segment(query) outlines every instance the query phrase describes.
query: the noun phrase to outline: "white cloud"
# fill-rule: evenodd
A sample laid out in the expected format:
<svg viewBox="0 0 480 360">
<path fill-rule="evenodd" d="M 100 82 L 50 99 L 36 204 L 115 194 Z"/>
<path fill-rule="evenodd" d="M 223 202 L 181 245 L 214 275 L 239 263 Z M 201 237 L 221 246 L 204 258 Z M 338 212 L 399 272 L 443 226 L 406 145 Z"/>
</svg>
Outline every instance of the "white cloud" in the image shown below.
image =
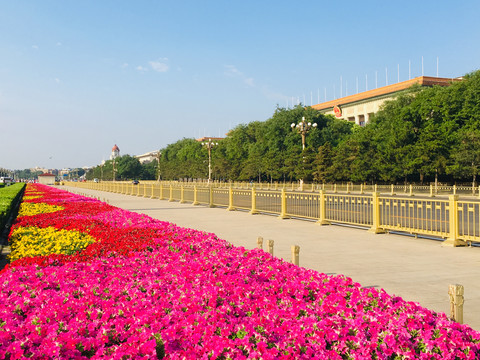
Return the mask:
<svg viewBox="0 0 480 360">
<path fill-rule="evenodd" d="M 150 61 L 149 64 L 154 71 L 161 72 L 167 72 L 169 69 L 169 65 L 167 64 L 168 58 L 162 58 L 164 59 L 160 59 L 157 61 Z"/>
<path fill-rule="evenodd" d="M 254 87 L 255 86 L 253 78 L 248 78 L 244 79 L 245 84 L 246 84 L 251 87 Z"/>
<path fill-rule="evenodd" d="M 236 66 L 232 65 L 225 65 L 225 70 L 224 74 L 229 77 L 237 77 L 241 79 L 247 86 L 251 87 L 255 87 L 254 80 L 253 78 L 247 76 L 236 68 Z"/>
<path fill-rule="evenodd" d="M 226 68 L 225 75 L 230 77 L 237 76 L 243 76 L 243 74 L 233 65 L 225 65 L 224 67 Z"/>
<path fill-rule="evenodd" d="M 120 67 L 123 69 L 127 68 L 129 65 L 128 63 L 123 63 Z"/>
<path fill-rule="evenodd" d="M 39 48 L 38 45 L 32 45 L 32 48 L 36 50 L 40 49 Z"/>
<path fill-rule="evenodd" d="M 62 81 L 58 78 L 56 78 L 54 79 L 57 84 L 58 84 Z"/>
<path fill-rule="evenodd" d="M 61 42 L 57 42 L 56 45 L 57 46 L 62 46 L 62 43 Z"/>
<path fill-rule="evenodd" d="M 141 72 L 145 72 L 148 71 L 148 68 L 146 68 L 140 65 L 141 66 L 137 66 L 136 69 L 137 70 Z"/>
</svg>

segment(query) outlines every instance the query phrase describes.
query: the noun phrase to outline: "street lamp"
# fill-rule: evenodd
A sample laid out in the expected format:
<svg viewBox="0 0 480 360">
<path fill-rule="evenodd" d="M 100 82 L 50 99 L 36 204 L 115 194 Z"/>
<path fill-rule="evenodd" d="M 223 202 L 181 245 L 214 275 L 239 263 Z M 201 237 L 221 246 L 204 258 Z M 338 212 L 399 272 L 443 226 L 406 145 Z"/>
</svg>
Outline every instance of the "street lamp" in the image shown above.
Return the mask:
<svg viewBox="0 0 480 360">
<path fill-rule="evenodd" d="M 302 140 L 302 151 L 306 150 L 305 149 L 305 143 L 306 135 L 311 128 L 316 128 L 318 124 L 309 122 L 308 123 L 305 121 L 305 117 L 302 117 L 302 121 L 297 124 L 293 123 L 291 125 L 292 130 L 295 131 L 295 130 L 301 134 Z M 303 179 L 300 179 L 300 185 L 303 189 Z M 305 161 L 305 159 L 302 160 Z"/>
<path fill-rule="evenodd" d="M 305 120 L 305 117 L 302 117 L 302 121 L 301 122 L 297 124 L 293 123 L 291 125 L 292 130 L 296 130 L 301 134 L 302 138 L 302 150 L 305 150 L 305 140 L 307 132 L 313 127 L 313 128 L 317 127 L 317 124 L 308 122 L 308 124 Z"/>
<path fill-rule="evenodd" d="M 161 176 L 160 161 L 161 157 L 161 153 L 160 149 L 157 153 L 157 181 L 160 181 Z"/>
<path fill-rule="evenodd" d="M 209 171 L 208 178 L 208 183 L 212 182 L 211 181 L 211 172 L 212 174 L 211 165 L 211 150 L 213 147 L 214 146 L 218 146 L 218 143 L 213 142 L 211 139 L 208 139 L 208 142 L 202 142 L 201 144 L 207 148 L 208 152 L 209 160 L 208 167 Z"/>
</svg>

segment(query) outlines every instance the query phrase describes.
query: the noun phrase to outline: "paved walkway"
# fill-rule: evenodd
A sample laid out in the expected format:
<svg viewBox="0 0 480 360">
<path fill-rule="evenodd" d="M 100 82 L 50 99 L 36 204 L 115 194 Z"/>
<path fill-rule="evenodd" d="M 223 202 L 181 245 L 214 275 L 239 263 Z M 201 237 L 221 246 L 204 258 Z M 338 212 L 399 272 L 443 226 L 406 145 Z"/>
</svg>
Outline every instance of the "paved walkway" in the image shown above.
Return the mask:
<svg viewBox="0 0 480 360">
<path fill-rule="evenodd" d="M 287 260 L 291 260 L 291 245 L 300 245 L 300 266 L 310 268 L 328 274 L 344 274 L 365 287 L 384 288 L 388 293 L 400 296 L 406 300 L 419 302 L 423 306 L 439 312 L 449 313 L 450 309 L 448 293 L 448 284 L 462 284 L 465 289 L 464 322 L 480 332 L 480 247 L 442 247 L 440 241 L 390 234 L 373 234 L 361 229 L 333 225 L 320 226 L 312 222 L 301 220 L 281 220 L 277 217 L 265 215 L 253 215 L 240 211 L 228 211 L 224 208 L 212 208 L 159 200 L 77 188 L 59 187 L 62 189 L 97 197 L 121 208 L 140 213 L 184 227 L 211 232 L 237 246 L 243 246 L 250 249 L 256 247 L 258 235 L 264 237 L 264 249 L 269 238 L 275 241 L 274 255 Z"/>
</svg>

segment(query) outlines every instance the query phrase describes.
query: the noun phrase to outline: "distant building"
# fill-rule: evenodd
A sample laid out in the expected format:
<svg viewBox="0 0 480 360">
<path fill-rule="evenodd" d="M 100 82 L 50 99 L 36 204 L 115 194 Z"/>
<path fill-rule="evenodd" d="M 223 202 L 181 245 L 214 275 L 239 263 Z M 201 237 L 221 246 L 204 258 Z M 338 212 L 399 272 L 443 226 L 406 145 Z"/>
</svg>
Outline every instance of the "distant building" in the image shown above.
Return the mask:
<svg viewBox="0 0 480 360">
<path fill-rule="evenodd" d="M 64 176 L 69 175 L 72 169 L 68 168 L 63 168 L 65 169 L 61 169 L 59 172 L 59 174 L 60 176 Z"/>
<path fill-rule="evenodd" d="M 112 149 L 111 155 L 110 156 L 110 160 L 112 160 L 120 156 L 120 150 L 116 144 L 115 144 L 113 148 Z"/>
<path fill-rule="evenodd" d="M 374 113 L 378 112 L 381 106 L 385 101 L 393 99 L 402 92 L 416 84 L 423 86 L 449 86 L 452 82 L 461 80 L 461 78 L 442 78 L 421 76 L 413 79 L 382 87 L 370 90 L 360 93 L 321 103 L 316 105 L 312 105 L 313 108 L 325 114 L 333 114 L 336 118 L 354 122 L 358 125 L 363 126 L 368 123 L 370 118 Z"/>
<path fill-rule="evenodd" d="M 30 168 L 30 171 L 33 172 L 38 172 L 47 173 L 49 172 L 48 169 L 39 167 L 38 166 L 34 168 Z"/>
<path fill-rule="evenodd" d="M 54 185 L 55 181 L 55 175 L 50 173 L 46 173 L 38 175 L 38 181 L 40 184 L 49 185 Z"/>
<path fill-rule="evenodd" d="M 150 152 L 140 155 L 135 155 L 134 157 L 138 159 L 140 163 L 149 163 L 157 159 L 159 151 L 157 151 L 159 150 Z"/>
</svg>

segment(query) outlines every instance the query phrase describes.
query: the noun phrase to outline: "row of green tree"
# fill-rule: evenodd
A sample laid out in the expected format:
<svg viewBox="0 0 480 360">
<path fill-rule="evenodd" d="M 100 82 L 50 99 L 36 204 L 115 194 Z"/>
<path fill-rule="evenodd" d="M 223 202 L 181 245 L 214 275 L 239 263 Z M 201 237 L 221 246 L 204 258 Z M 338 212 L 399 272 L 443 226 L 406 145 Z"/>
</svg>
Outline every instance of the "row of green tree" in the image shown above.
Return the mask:
<svg viewBox="0 0 480 360">
<path fill-rule="evenodd" d="M 323 114 L 309 107 L 298 106 L 292 109 L 277 108 L 270 119 L 237 126 L 211 150 L 213 178 L 218 180 L 253 181 L 296 181 L 302 178 L 306 181 L 323 182 L 344 181 L 390 183 L 409 181 L 423 182 L 438 179 L 444 181 L 475 180 L 480 164 L 480 71 L 465 75 L 463 81 L 456 81 L 447 87 L 436 86 L 428 88 L 416 86 L 402 93 L 394 100 L 386 102 L 381 110 L 372 117 L 367 125 L 363 127 Z M 161 163 L 140 164 L 136 158 L 127 155 L 116 159 L 115 172 L 117 179 L 163 179 L 208 178 L 208 151 L 198 140 L 185 138 L 161 149 Z M 113 178 L 113 161 L 108 161 L 102 166 L 96 167 L 87 174 L 87 179 L 101 178 L 108 180 Z M 304 151 L 300 134 L 290 126 L 299 122 L 303 116 L 307 122 L 318 124 L 307 132 Z"/>
<path fill-rule="evenodd" d="M 87 180 L 91 180 L 95 179 L 112 181 L 113 179 L 122 181 L 135 179 L 154 180 L 158 178 L 158 163 L 157 161 L 141 164 L 137 158 L 129 155 L 124 155 L 112 160 L 108 160 L 103 164 L 95 167 L 87 172 L 86 176 Z"/>
</svg>

